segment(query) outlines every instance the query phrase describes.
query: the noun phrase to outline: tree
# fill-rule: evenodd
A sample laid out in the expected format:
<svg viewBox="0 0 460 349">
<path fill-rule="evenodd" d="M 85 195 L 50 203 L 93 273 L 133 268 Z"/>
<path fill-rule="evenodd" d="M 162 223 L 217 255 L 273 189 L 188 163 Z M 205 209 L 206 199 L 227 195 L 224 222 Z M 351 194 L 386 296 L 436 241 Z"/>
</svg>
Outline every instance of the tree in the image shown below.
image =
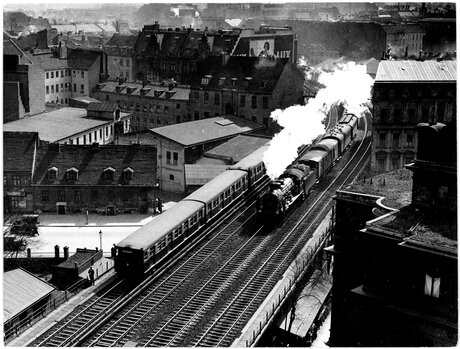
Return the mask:
<svg viewBox="0 0 460 349">
<path fill-rule="evenodd" d="M 25 251 L 32 237 L 38 234 L 36 215 L 25 216 L 17 213 L 10 213 L 5 215 L 4 220 L 4 225 L 6 228 L 3 233 L 4 237 L 3 245 L 4 247 L 4 258 L 17 258 L 19 253 L 20 252 Z"/>
</svg>

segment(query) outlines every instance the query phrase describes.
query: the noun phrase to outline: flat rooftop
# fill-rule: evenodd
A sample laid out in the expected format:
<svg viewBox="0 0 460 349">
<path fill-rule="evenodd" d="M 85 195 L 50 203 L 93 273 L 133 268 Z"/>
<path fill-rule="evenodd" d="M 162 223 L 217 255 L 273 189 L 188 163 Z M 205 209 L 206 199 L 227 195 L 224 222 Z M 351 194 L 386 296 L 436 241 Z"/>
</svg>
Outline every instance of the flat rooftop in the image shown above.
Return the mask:
<svg viewBox="0 0 460 349">
<path fill-rule="evenodd" d="M 99 120 L 87 117 L 87 110 L 82 108 L 68 107 L 24 118 L 3 124 L 3 131 L 22 132 L 38 132 L 41 140 L 49 142 L 55 142 L 68 137 L 111 122 L 110 120 Z"/>
</svg>

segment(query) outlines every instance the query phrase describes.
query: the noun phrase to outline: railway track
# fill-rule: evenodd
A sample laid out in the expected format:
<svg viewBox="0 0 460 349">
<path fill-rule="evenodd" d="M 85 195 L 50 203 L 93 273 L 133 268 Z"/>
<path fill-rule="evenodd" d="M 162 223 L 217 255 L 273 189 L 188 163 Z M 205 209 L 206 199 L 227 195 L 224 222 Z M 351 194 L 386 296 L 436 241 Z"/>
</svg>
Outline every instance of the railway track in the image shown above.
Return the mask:
<svg viewBox="0 0 460 349">
<path fill-rule="evenodd" d="M 72 345 L 76 333 L 81 333 L 89 328 L 90 325 L 105 315 L 106 311 L 110 310 L 120 302 L 129 291 L 129 286 L 123 281 L 119 281 L 110 287 L 100 292 L 88 302 L 83 305 L 78 307 L 75 311 L 62 322 L 32 342 L 31 346 L 37 347 L 42 346 L 55 347 Z"/>
<path fill-rule="evenodd" d="M 281 266 L 294 252 L 295 248 L 283 241 L 284 248 L 277 237 L 278 233 L 268 234 L 257 220 L 252 219 L 255 211 L 252 204 L 231 219 L 227 218 L 223 229 L 202 243 L 200 248 L 170 267 L 167 273 L 154 276 L 146 281 L 138 288 L 130 292 L 127 287 L 117 296 L 117 291 L 113 288 L 97 298 L 100 303 L 92 301 L 61 324 L 33 342 L 31 346 L 121 346 L 125 345 L 154 346 L 224 346 L 229 345 L 256 309 L 273 287 L 272 281 L 277 279 L 276 273 L 285 271 Z M 299 249 L 309 240 L 307 235 L 303 243 L 298 241 Z M 285 255 L 282 261 L 274 254 L 279 249 L 279 256 Z M 277 272 L 269 271 L 278 263 Z M 247 271 L 257 270 L 256 274 Z M 239 211 L 236 206 L 232 211 Z M 299 239 L 293 236 L 292 240 Z M 262 257 L 269 255 L 268 259 Z"/>
</svg>

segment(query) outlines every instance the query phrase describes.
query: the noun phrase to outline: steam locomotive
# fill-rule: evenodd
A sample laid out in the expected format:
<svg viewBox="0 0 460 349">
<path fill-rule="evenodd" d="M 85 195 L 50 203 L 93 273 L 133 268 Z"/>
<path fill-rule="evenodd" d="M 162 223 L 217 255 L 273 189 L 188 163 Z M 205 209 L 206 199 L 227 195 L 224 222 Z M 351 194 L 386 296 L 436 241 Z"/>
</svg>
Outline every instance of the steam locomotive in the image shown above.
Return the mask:
<svg viewBox="0 0 460 349">
<path fill-rule="evenodd" d="M 269 184 L 269 190 L 260 200 L 259 211 L 265 221 L 274 221 L 284 216 L 290 207 L 298 200 L 303 200 L 310 192 L 315 183 L 325 175 L 330 169 L 335 161 L 340 157 L 356 135 L 358 123 L 358 118 L 353 114 L 347 113 L 342 117 L 337 125 L 326 133 L 322 139 L 313 146 L 295 162 L 289 166 L 281 176 Z"/>
</svg>

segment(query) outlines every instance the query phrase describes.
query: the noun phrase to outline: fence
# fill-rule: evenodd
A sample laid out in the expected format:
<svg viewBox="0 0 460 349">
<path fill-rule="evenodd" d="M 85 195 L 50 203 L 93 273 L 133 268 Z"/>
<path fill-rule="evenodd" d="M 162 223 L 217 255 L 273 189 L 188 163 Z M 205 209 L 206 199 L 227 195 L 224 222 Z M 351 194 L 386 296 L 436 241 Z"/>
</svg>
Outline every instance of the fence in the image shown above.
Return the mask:
<svg viewBox="0 0 460 349">
<path fill-rule="evenodd" d="M 289 277 L 289 282 L 285 285 L 281 293 L 279 293 L 277 298 L 273 301 L 263 320 L 259 321 L 257 328 L 253 331 L 248 340 L 246 340 L 246 347 L 249 347 L 255 343 L 259 336 L 265 329 L 266 325 L 271 321 L 274 316 L 280 309 L 285 299 L 289 297 L 293 286 L 302 278 L 315 261 L 317 255 L 322 247 L 327 241 L 333 228 L 333 222 L 331 222 L 315 243 L 313 247 L 308 247 L 308 254 L 306 258 L 302 258 L 299 263 L 295 268 L 293 276 Z"/>
<path fill-rule="evenodd" d="M 4 323 L 4 339 L 5 343 L 13 339 L 13 337 L 18 335 L 53 311 L 62 304 L 77 294 L 89 285 L 88 279 L 82 279 L 65 290 L 51 296 L 50 300 L 45 304 L 34 310 L 22 319 L 21 313 Z"/>
</svg>

